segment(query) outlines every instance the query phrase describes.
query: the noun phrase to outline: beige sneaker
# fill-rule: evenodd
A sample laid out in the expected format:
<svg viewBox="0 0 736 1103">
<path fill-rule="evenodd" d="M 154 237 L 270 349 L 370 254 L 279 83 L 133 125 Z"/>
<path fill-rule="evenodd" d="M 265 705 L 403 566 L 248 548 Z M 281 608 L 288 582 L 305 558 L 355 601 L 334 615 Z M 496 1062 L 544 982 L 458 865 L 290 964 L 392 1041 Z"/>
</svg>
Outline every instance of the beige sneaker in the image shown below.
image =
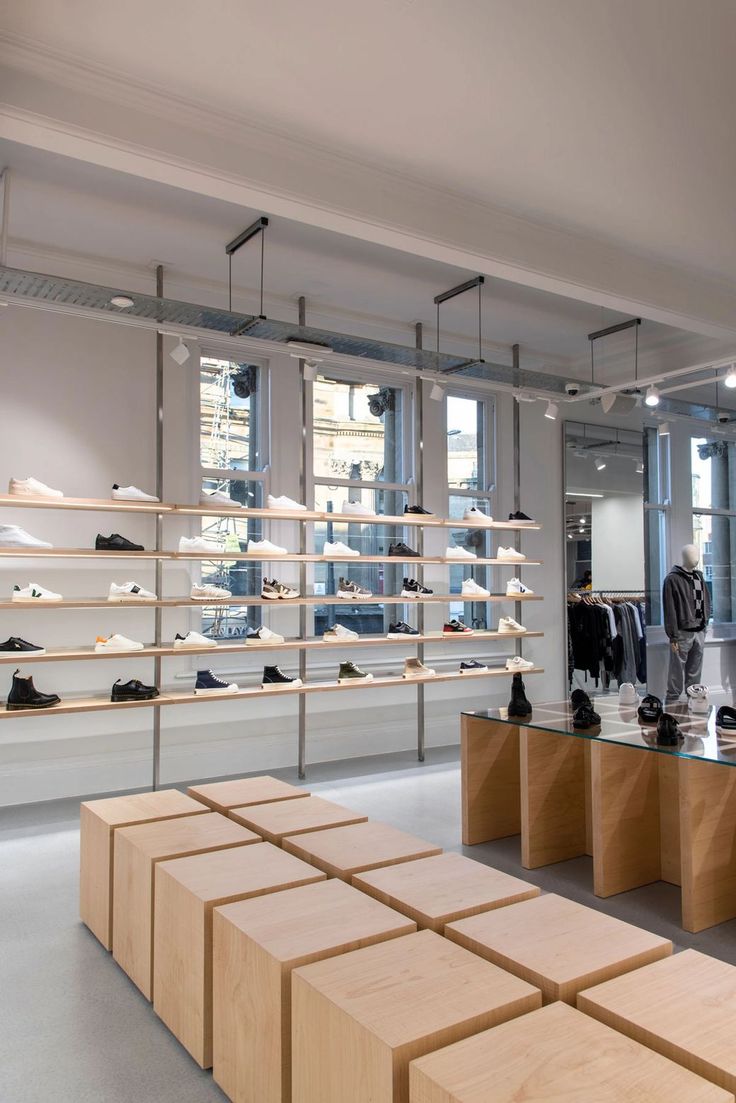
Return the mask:
<svg viewBox="0 0 736 1103">
<path fill-rule="evenodd" d="M 416 658 L 406 658 L 403 676 L 406 679 L 425 676 L 434 676 L 435 670 L 424 665 L 420 659 Z"/>
</svg>

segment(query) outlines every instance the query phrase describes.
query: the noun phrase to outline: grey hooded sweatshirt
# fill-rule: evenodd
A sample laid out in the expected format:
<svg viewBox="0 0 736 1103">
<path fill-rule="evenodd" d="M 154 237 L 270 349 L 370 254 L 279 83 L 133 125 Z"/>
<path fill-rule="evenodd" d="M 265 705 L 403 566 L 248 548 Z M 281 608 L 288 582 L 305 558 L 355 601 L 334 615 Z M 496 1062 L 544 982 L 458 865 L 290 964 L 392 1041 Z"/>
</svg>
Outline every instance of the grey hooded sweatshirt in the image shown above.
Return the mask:
<svg viewBox="0 0 736 1103">
<path fill-rule="evenodd" d="M 677 637 L 678 632 L 687 631 L 700 631 L 707 625 L 711 610 L 710 596 L 702 572 L 695 570 L 690 572 L 678 565 L 673 567 L 664 580 L 663 593 L 664 626 L 667 637 L 672 640 Z M 703 604 L 704 614 L 702 619 L 696 617 L 693 583 L 693 579 L 699 579 L 703 592 Z"/>
</svg>

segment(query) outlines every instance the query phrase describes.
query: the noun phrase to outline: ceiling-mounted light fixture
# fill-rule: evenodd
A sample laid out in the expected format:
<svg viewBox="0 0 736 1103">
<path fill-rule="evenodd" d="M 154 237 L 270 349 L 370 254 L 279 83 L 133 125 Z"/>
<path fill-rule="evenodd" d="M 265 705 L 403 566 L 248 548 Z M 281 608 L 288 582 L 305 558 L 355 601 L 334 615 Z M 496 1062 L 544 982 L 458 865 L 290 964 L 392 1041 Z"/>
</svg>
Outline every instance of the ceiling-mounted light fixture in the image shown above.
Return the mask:
<svg viewBox="0 0 736 1103">
<path fill-rule="evenodd" d="M 600 472 L 606 468 L 606 461 L 600 457 L 595 460 L 595 466 L 596 470 Z"/>
<path fill-rule="evenodd" d="M 435 382 L 432 386 L 429 396 L 431 400 L 439 402 L 443 400 L 445 392 L 443 388 L 439 384 Z"/>
<path fill-rule="evenodd" d="M 545 412 L 545 417 L 551 420 L 556 420 L 558 416 L 559 412 L 559 408 L 557 404 L 550 400 L 548 403 L 547 408 Z"/>
<path fill-rule="evenodd" d="M 184 343 L 182 338 L 179 335 L 178 343 L 170 353 L 171 358 L 178 364 L 181 366 L 190 358 L 190 351 Z"/>
<path fill-rule="evenodd" d="M 660 396 L 659 392 L 655 386 L 652 385 L 647 389 L 644 401 L 646 406 L 653 408 L 659 405 L 660 401 Z"/>
<path fill-rule="evenodd" d="M 723 380 L 725 386 L 730 389 L 736 388 L 736 364 L 731 364 L 731 365 Z"/>
<path fill-rule="evenodd" d="M 134 306 L 134 300 L 128 296 L 120 295 L 114 295 L 109 301 L 111 305 L 117 307 L 115 308 L 124 309 L 129 308 Z"/>
<path fill-rule="evenodd" d="M 644 464 L 641 460 L 636 463 L 636 474 L 640 475 L 644 475 Z"/>
</svg>

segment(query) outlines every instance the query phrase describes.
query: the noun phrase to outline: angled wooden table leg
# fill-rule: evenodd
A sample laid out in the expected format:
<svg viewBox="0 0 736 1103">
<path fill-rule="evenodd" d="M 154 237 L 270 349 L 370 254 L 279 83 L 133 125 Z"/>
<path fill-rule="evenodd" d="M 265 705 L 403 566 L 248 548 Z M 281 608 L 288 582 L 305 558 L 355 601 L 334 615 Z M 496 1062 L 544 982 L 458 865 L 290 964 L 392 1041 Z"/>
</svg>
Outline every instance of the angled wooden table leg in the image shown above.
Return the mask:
<svg viewBox="0 0 736 1103">
<path fill-rule="evenodd" d="M 464 846 L 520 834 L 521 826 L 521 810 L 519 756 L 519 729 L 516 725 L 463 714 L 461 720 L 462 839 Z"/>
<path fill-rule="evenodd" d="M 594 891 L 597 896 L 606 897 L 659 880 L 661 876 L 658 760 L 663 756 L 632 747 L 592 741 L 590 745 L 591 761 Z"/>
<path fill-rule="evenodd" d="M 723 764 L 679 759 L 681 849 L 682 897 L 682 924 L 685 930 L 696 932 L 736 917 L 736 769 Z"/>
<path fill-rule="evenodd" d="M 585 741 L 575 737 L 520 727 L 521 807 L 522 862 L 523 868 L 533 868 L 586 854 Z"/>
</svg>

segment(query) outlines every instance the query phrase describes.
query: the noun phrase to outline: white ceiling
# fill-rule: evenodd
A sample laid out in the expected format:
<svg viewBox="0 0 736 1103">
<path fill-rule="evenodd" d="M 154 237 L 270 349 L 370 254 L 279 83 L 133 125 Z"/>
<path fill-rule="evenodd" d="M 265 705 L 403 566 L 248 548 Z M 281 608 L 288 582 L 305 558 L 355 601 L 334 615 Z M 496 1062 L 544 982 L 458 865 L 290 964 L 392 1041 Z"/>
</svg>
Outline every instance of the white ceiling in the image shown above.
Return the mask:
<svg viewBox="0 0 736 1103">
<path fill-rule="evenodd" d="M 391 169 L 534 220 L 731 281 L 736 270 L 736 221 L 733 217 L 733 184 L 736 162 L 732 115 L 736 94 L 736 4 L 731 0 L 392 0 L 271 0 L 270 4 L 248 0 L 128 0 L 122 8 L 94 0 L 31 0 L 2 6 L 1 27 L 175 96 L 230 112 L 308 143 Z"/>
</svg>

